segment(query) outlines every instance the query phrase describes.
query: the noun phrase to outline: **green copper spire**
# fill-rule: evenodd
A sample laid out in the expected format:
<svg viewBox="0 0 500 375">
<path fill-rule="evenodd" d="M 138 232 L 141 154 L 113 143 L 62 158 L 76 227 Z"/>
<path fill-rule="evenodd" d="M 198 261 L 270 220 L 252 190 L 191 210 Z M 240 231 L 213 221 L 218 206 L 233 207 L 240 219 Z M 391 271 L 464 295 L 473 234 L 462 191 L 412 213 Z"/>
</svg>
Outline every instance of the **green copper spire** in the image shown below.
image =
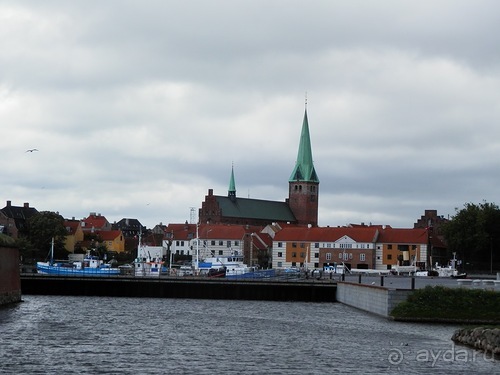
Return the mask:
<svg viewBox="0 0 500 375">
<path fill-rule="evenodd" d="M 229 197 L 236 197 L 236 190 L 234 176 L 234 166 L 232 166 L 230 181 L 229 185 L 228 194 Z"/>
<path fill-rule="evenodd" d="M 313 163 L 312 152 L 307 114 L 307 110 L 306 108 L 304 116 L 300 141 L 297 159 L 295 167 L 290 177 L 289 182 L 298 181 L 311 182 L 320 183 L 316 173 Z"/>
</svg>

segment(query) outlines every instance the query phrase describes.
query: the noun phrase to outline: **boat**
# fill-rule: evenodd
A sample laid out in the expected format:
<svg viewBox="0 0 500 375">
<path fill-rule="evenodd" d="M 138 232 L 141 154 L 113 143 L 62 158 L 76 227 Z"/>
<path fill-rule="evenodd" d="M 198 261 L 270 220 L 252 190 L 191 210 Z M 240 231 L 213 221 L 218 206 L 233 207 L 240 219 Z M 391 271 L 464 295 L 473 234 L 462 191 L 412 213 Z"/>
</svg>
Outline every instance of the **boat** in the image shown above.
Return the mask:
<svg viewBox="0 0 500 375">
<path fill-rule="evenodd" d="M 141 277 L 159 277 L 162 273 L 166 273 L 167 271 L 164 265 L 164 261 L 158 252 L 157 256 L 151 256 L 147 246 L 141 246 L 141 232 L 139 235 L 139 242 L 137 250 L 137 256 L 134 261 L 134 275 Z"/>
<path fill-rule="evenodd" d="M 275 269 L 265 270 L 260 270 L 256 267 L 251 267 L 243 263 L 243 255 L 234 254 L 229 256 L 222 256 L 205 258 L 202 262 L 199 263 L 199 269 L 201 274 L 205 274 L 209 277 L 224 277 L 228 279 L 244 279 L 267 278 L 275 276 Z"/>
<path fill-rule="evenodd" d="M 96 256 L 91 255 L 89 250 L 82 261 L 72 261 L 74 262 L 66 261 L 63 262 L 59 261 L 54 261 L 53 257 L 54 247 L 54 239 L 52 239 L 50 260 L 47 262 L 37 262 L 36 268 L 38 273 L 45 274 L 67 276 L 103 276 L 120 275 L 120 269 L 112 267 L 109 263 L 105 263 Z"/>
<path fill-rule="evenodd" d="M 446 266 L 440 266 L 437 262 L 431 271 L 419 271 L 415 272 L 415 276 L 433 276 L 454 278 L 459 279 L 463 279 L 467 277 L 467 273 L 461 273 L 457 270 L 456 266 L 462 263 L 456 259 L 456 253 L 453 253 L 453 257 Z"/>
<path fill-rule="evenodd" d="M 140 258 L 139 257 L 134 260 L 134 275 L 144 277 L 159 277 L 164 271 L 164 262 L 159 258 L 150 258 L 152 257 Z"/>
</svg>

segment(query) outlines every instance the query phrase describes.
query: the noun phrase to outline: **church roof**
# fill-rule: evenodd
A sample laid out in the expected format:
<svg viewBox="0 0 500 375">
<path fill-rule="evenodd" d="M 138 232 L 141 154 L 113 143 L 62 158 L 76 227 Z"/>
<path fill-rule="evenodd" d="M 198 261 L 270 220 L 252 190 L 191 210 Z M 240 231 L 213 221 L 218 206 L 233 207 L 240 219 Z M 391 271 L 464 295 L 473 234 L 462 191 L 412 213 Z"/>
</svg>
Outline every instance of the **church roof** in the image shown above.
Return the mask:
<svg viewBox="0 0 500 375">
<path fill-rule="evenodd" d="M 225 217 L 256 219 L 285 222 L 295 222 L 296 220 L 289 206 L 286 202 L 253 199 L 249 198 L 233 198 L 221 196 L 215 196 L 220 209 Z"/>
<path fill-rule="evenodd" d="M 306 109 L 304 116 L 301 135 L 297 159 L 295 167 L 290 177 L 289 182 L 299 181 L 320 183 L 313 164 L 312 151 L 309 131 L 308 118 Z"/>
</svg>

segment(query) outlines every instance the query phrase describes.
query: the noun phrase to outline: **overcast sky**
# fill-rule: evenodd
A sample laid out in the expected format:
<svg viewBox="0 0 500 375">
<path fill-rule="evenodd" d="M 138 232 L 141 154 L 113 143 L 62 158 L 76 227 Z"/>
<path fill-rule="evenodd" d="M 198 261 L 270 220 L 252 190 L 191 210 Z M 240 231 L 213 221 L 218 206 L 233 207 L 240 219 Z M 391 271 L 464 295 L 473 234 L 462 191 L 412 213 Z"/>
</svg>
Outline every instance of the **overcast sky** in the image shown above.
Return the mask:
<svg viewBox="0 0 500 375">
<path fill-rule="evenodd" d="M 18 206 L 26 202 L 40 211 L 56 211 L 67 218 L 84 218 L 91 212 L 101 213 L 111 222 L 135 217 L 145 226 L 191 221 L 191 207 L 195 208 L 194 220 L 209 188 L 217 195 L 227 195 L 232 164 L 238 197 L 283 201 L 288 195 L 288 180 L 295 165 L 307 91 L 307 106 L 314 162 L 320 181 L 319 226 L 364 222 L 410 228 L 426 209 L 435 209 L 446 218 L 468 202 L 499 202 L 500 170 L 500 1 L 384 1 L 275 1 L 271 0 L 151 1 L 6 1 L 0 0 L 0 209 L 8 199 Z"/>
</svg>

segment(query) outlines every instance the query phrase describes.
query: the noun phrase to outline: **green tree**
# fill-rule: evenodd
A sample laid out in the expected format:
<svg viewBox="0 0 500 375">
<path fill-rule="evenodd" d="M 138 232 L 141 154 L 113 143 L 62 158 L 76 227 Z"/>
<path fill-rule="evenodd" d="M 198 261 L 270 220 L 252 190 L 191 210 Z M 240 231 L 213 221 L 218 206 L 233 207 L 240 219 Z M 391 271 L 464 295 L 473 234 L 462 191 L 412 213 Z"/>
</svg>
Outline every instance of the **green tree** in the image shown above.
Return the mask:
<svg viewBox="0 0 500 375">
<path fill-rule="evenodd" d="M 481 265 L 483 269 L 490 268 L 492 273 L 494 261 L 498 259 L 498 250 L 500 243 L 500 209 L 496 204 L 483 201 L 481 204 L 466 203 L 462 209 L 456 208 L 456 215 L 451 218 L 451 220 L 444 224 L 442 228 L 449 250 L 457 253 L 459 259 L 463 261 L 464 265 Z"/>
<path fill-rule="evenodd" d="M 64 218 L 57 213 L 48 211 L 41 211 L 29 218 L 28 221 L 28 239 L 29 241 L 37 251 L 37 257 L 43 259 L 50 251 L 52 239 L 54 239 L 54 258 L 65 259 L 68 253 L 64 248 L 64 244 L 67 232 L 64 226 Z"/>
</svg>

